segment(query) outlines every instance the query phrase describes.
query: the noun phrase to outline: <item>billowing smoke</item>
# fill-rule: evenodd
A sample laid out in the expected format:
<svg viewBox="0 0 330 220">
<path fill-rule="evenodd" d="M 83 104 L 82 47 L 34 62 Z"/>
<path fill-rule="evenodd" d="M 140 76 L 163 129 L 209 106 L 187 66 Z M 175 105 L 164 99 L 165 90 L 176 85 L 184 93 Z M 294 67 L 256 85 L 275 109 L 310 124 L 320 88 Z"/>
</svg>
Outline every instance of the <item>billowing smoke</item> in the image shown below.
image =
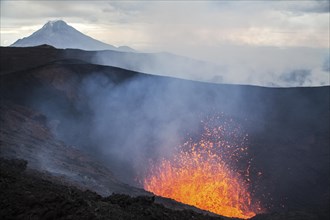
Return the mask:
<svg viewBox="0 0 330 220">
<path fill-rule="evenodd" d="M 196 126 L 200 114 L 206 114 L 212 110 L 216 101 L 211 99 L 218 99 L 211 95 L 207 95 L 192 82 L 186 82 L 178 80 L 157 78 L 146 76 L 140 76 L 126 81 L 120 85 L 113 85 L 110 81 L 107 86 L 101 87 L 107 81 L 106 77 L 92 76 L 84 80 L 82 84 L 81 90 L 86 96 L 93 113 L 93 118 L 91 124 L 90 137 L 92 142 L 99 146 L 99 154 L 103 155 L 103 159 L 115 169 L 117 176 L 121 177 L 123 180 L 132 184 L 136 184 L 133 179 L 148 166 L 148 159 L 168 155 L 179 143 L 184 134 L 185 129 Z"/>
<path fill-rule="evenodd" d="M 131 70 L 153 74 L 207 82 L 249 85 L 254 85 L 270 87 L 304 87 L 329 85 L 329 75 L 327 69 L 329 61 L 329 57 L 327 49 L 308 48 L 289 48 L 267 47 L 237 46 L 227 46 L 221 45 L 218 49 L 206 47 L 192 49 L 191 53 L 185 53 L 186 57 L 176 55 L 167 53 L 116 53 L 106 51 L 98 52 L 92 61 L 93 63 L 105 65 L 115 66 Z M 195 55 L 195 59 L 189 59 L 190 55 Z M 209 62 L 197 60 L 204 58 Z M 197 51 L 200 56 L 196 56 Z"/>
<path fill-rule="evenodd" d="M 91 72 L 78 80 L 76 76 L 66 80 L 72 87 L 76 89 L 74 97 L 68 100 L 61 97 L 52 97 L 51 101 L 47 101 L 42 98 L 36 98 L 41 94 L 45 94 L 43 90 L 34 93 L 34 105 L 49 117 L 50 125 L 57 137 L 72 145 L 79 146 L 93 153 L 109 166 L 119 178 L 128 183 L 136 185 L 135 178 L 148 167 L 148 159 L 169 155 L 175 147 L 179 145 L 188 129 L 197 128 L 202 118 L 210 114 L 226 112 L 230 117 L 236 117 L 243 121 L 248 114 L 250 118 L 257 117 L 262 118 L 262 110 L 255 112 L 247 106 L 249 105 L 242 95 L 244 91 L 239 87 L 233 86 L 219 86 L 215 84 L 203 83 L 170 78 L 138 74 L 128 77 L 124 75 L 116 75 L 123 81 L 119 81 L 109 73 L 97 72 Z M 124 70 L 123 74 L 130 73 Z"/>
<path fill-rule="evenodd" d="M 329 126 L 324 123 L 329 117 L 328 109 L 329 101 L 328 87 L 286 89 L 205 83 L 136 73 L 117 68 L 93 68 L 86 72 L 87 66 L 80 69 L 79 65 L 62 74 L 65 80 L 60 80 L 62 93 L 43 97 L 39 97 L 47 92 L 44 88 L 34 93 L 32 103 L 48 117 L 52 124 L 57 137 L 66 143 L 91 153 L 110 168 L 119 179 L 132 185 L 142 186 L 135 180 L 147 170 L 149 160 L 170 155 L 186 135 L 187 129 L 197 129 L 201 119 L 211 114 L 220 113 L 232 118 L 245 129 L 249 137 L 248 150 L 252 158 L 250 171 L 252 183 L 260 184 L 259 188 L 254 186 L 257 194 L 279 208 L 284 204 L 295 208 L 307 204 L 297 204 L 297 200 L 301 199 L 301 192 L 314 205 L 325 204 L 329 181 L 327 164 L 329 160 L 327 150 Z M 311 73 L 302 69 L 291 75 L 283 75 L 284 80 L 302 82 Z M 71 69 L 69 65 L 64 68 Z"/>
</svg>

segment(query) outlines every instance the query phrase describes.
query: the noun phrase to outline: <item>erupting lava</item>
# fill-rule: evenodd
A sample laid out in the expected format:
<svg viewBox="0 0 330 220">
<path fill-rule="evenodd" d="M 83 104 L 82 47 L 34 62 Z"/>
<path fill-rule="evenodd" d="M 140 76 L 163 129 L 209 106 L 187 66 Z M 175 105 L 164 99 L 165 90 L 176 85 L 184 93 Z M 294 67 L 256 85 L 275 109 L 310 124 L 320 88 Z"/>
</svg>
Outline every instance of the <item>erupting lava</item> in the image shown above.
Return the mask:
<svg viewBox="0 0 330 220">
<path fill-rule="evenodd" d="M 162 159 L 160 162 L 152 164 L 147 177 L 144 180 L 144 188 L 160 196 L 171 198 L 184 203 L 228 217 L 236 217 L 246 219 L 255 216 L 257 212 L 261 211 L 259 202 L 253 202 L 252 197 L 248 190 L 248 178 L 242 178 L 250 173 L 247 167 L 245 171 L 241 171 L 238 167 L 233 165 L 241 158 L 247 155 L 245 144 L 247 135 L 240 137 L 240 133 L 239 129 L 231 119 L 229 121 L 223 116 L 208 117 L 206 121 L 201 121 L 202 129 L 201 135 L 196 138 L 191 138 L 179 147 L 173 157 L 169 159 Z"/>
</svg>

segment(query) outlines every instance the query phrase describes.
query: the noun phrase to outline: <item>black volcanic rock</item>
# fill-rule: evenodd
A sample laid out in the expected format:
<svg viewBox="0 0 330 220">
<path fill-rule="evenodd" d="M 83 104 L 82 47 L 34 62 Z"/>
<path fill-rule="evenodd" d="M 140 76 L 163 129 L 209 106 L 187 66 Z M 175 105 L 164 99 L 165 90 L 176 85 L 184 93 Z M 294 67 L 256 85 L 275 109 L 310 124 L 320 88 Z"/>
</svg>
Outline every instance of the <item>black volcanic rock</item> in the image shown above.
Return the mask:
<svg viewBox="0 0 330 220">
<path fill-rule="evenodd" d="M 223 67 L 202 61 L 167 53 L 138 53 L 124 52 L 112 50 L 100 51 L 84 51 L 76 49 L 54 50 L 38 46 L 36 47 L 21 48 L 9 47 L 1 48 L 0 52 L 6 54 L 6 56 L 1 56 L 0 60 L 1 62 L 2 74 L 9 68 L 13 71 L 22 70 L 44 64 L 55 60 L 64 59 L 72 59 L 81 60 L 92 64 L 118 67 L 133 71 L 166 76 L 182 76 L 183 72 L 188 77 L 189 75 L 200 80 L 205 80 L 204 76 L 216 73 L 220 74 L 223 69 Z M 21 65 L 15 65 L 18 61 Z M 220 76 L 218 82 L 222 81 Z"/>
<path fill-rule="evenodd" d="M 49 180 L 46 175 L 34 170 L 25 170 L 26 161 L 22 160 L 6 160 L 0 158 L 0 218 L 3 219 L 87 219 L 139 219 L 143 220 L 148 219 L 180 219 L 214 220 L 223 218 L 217 217 L 213 217 L 197 213 L 189 210 L 177 211 L 166 208 L 162 205 L 154 203 L 154 197 L 142 196 L 133 198 L 127 195 L 113 194 L 107 197 L 102 197 L 95 193 L 90 191 L 83 191 L 71 186 L 66 186 Z"/>
</svg>

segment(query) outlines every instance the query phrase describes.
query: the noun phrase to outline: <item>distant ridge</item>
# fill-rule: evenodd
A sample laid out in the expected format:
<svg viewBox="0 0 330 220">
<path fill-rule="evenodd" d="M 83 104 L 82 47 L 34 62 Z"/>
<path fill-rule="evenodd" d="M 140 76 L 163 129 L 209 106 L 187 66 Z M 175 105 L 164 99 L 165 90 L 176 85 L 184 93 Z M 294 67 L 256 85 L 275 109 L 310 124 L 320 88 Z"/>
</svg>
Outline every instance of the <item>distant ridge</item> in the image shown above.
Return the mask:
<svg viewBox="0 0 330 220">
<path fill-rule="evenodd" d="M 115 50 L 125 52 L 134 52 L 134 49 L 127 46 L 116 47 L 112 45 L 104 43 L 88 36 L 80 32 L 62 20 L 55 20 L 53 21 L 49 21 L 40 29 L 35 32 L 31 35 L 18 40 L 10 46 L 15 47 L 28 47 L 42 45 L 46 44 L 54 47 L 63 49 L 68 48 L 72 48 L 86 50 Z"/>
</svg>

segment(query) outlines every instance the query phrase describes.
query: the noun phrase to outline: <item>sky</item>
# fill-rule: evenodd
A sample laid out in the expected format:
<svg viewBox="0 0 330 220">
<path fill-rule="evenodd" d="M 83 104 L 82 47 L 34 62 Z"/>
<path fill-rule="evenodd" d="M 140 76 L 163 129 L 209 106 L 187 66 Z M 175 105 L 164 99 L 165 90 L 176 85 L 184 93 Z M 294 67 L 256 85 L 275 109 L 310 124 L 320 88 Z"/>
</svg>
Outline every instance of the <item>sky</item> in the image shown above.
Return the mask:
<svg viewBox="0 0 330 220">
<path fill-rule="evenodd" d="M 223 65 L 230 66 L 231 72 L 227 74 L 229 80 L 241 76 L 241 71 L 251 72 L 242 78 L 246 80 L 256 75 L 268 72 L 261 77 L 271 78 L 275 74 L 277 78 L 286 72 L 306 70 L 318 76 L 308 80 L 309 84 L 322 83 L 329 84 L 329 74 L 321 73 L 328 69 L 329 51 L 329 0 L 260 1 L 241 0 L 237 1 L 116 1 L 30 1 L 1 0 L 1 46 L 8 46 L 18 39 L 29 35 L 40 28 L 49 20 L 61 19 L 85 34 L 104 42 L 117 46 L 126 45 L 140 51 L 150 52 L 165 51 Z"/>
</svg>

